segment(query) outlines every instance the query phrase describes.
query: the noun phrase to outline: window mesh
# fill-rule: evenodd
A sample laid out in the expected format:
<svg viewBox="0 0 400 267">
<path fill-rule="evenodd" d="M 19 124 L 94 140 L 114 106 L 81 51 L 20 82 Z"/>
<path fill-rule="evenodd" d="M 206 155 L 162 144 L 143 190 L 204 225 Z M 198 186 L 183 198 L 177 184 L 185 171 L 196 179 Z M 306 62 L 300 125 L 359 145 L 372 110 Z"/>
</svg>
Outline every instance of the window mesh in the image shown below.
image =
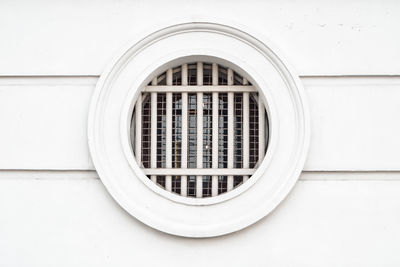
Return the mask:
<svg viewBox="0 0 400 267">
<path fill-rule="evenodd" d="M 197 95 L 195 94 L 189 94 L 188 97 L 188 160 L 187 164 L 188 168 L 196 168 L 197 162 Z"/>
<path fill-rule="evenodd" d="M 151 125 L 150 104 L 150 97 L 148 93 L 146 96 L 145 94 L 143 99 L 144 99 L 142 107 L 142 134 L 141 141 L 142 139 L 141 154 L 141 161 L 144 168 L 150 168 L 150 160 L 151 138 Z"/>
<path fill-rule="evenodd" d="M 172 164 L 173 168 L 181 168 L 181 159 L 182 137 L 182 103 L 181 98 L 182 98 L 181 94 L 175 93 L 173 95 L 172 107 L 173 105 L 172 116 Z"/>
</svg>

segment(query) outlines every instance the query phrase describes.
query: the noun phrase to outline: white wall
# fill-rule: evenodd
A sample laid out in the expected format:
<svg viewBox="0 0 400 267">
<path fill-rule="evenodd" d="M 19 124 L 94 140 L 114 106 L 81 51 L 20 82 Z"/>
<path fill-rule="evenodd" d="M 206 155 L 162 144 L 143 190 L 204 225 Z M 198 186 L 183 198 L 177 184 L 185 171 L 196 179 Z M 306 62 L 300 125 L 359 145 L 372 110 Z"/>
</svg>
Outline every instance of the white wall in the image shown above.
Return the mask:
<svg viewBox="0 0 400 267">
<path fill-rule="evenodd" d="M 340 1 L 333 4 L 329 1 L 276 1 L 269 3 L 250 1 L 239 3 L 232 1 L 103 1 L 1 1 L 0 6 L 0 194 L 0 266 L 124 266 L 129 265 L 158 266 L 162 264 L 200 266 L 400 266 L 400 225 L 400 63 L 400 4 L 395 1 Z M 105 65 L 118 49 L 141 33 L 180 18 L 201 18 L 207 13 L 209 18 L 246 25 L 273 41 L 292 63 L 299 73 L 309 99 L 311 114 L 311 142 L 309 154 L 302 176 L 290 195 L 272 214 L 245 230 L 224 237 L 198 240 L 173 237 L 147 227 L 123 211 L 108 194 L 98 178 L 88 152 L 86 132 L 88 105 L 97 79 Z"/>
</svg>

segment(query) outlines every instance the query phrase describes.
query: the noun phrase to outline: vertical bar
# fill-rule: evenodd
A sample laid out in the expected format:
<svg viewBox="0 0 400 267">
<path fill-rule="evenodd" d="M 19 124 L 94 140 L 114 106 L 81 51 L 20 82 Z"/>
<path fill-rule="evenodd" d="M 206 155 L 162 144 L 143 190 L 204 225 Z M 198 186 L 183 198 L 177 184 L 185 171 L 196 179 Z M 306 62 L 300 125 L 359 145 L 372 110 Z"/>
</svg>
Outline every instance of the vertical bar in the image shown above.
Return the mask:
<svg viewBox="0 0 400 267">
<path fill-rule="evenodd" d="M 212 196 L 217 196 L 218 194 L 218 177 L 217 175 L 213 175 L 212 178 Z"/>
<path fill-rule="evenodd" d="M 168 69 L 166 73 L 166 85 L 171 86 L 173 82 L 172 79 L 173 81 L 173 73 L 172 69 Z"/>
<path fill-rule="evenodd" d="M 188 66 L 187 64 L 183 64 L 182 67 L 181 77 L 182 81 L 181 80 L 182 86 L 187 86 L 188 84 Z"/>
<path fill-rule="evenodd" d="M 141 150 L 142 130 L 142 93 L 139 93 L 139 95 L 136 104 L 135 109 L 135 155 L 137 163 L 140 167 L 141 163 Z"/>
<path fill-rule="evenodd" d="M 181 196 L 182 196 L 186 197 L 187 195 L 187 176 L 181 176 Z"/>
<path fill-rule="evenodd" d="M 227 73 L 227 85 L 233 85 L 234 83 L 234 79 L 233 70 L 228 68 Z"/>
<path fill-rule="evenodd" d="M 152 91 L 151 96 L 151 168 L 157 168 L 157 93 Z M 151 179 L 151 180 L 156 183 L 156 176 L 152 174 Z"/>
<path fill-rule="evenodd" d="M 182 102 L 182 133 L 181 164 L 181 168 L 187 168 L 187 153 L 188 147 L 187 149 L 188 141 L 188 115 L 187 117 L 188 111 L 188 95 L 185 91 L 184 93 L 183 91 L 181 100 Z M 183 64 L 182 67 L 182 86 L 187 86 L 188 82 L 188 69 L 187 64 Z M 181 195 L 183 196 L 187 196 L 187 176 L 181 176 Z"/>
<path fill-rule="evenodd" d="M 203 93 L 197 93 L 197 168 L 202 168 L 203 160 Z M 197 85 L 203 85 L 203 63 L 198 61 L 197 66 Z M 196 176 L 196 197 L 201 198 L 203 189 L 202 183 L 203 177 L 201 176 Z"/>
<path fill-rule="evenodd" d="M 172 168 L 172 92 L 167 92 L 166 95 L 166 168 Z M 165 186 L 166 190 L 171 192 L 172 190 L 172 176 L 170 175 L 166 175 L 165 179 Z M 167 71 L 166 84 L 169 86 L 173 85 L 172 84 L 172 69 L 168 69 Z"/>
<path fill-rule="evenodd" d="M 265 109 L 261 95 L 259 95 L 258 100 L 258 107 L 259 127 L 259 151 L 258 160 L 259 164 L 261 163 L 264 157 L 265 153 Z"/>
<path fill-rule="evenodd" d="M 243 168 L 247 169 L 248 167 L 249 169 L 249 162 L 250 154 L 249 156 L 250 150 L 250 133 L 249 112 L 249 92 L 244 92 L 243 95 Z M 243 182 L 244 182 L 248 179 L 248 175 L 244 175 L 246 176 L 243 176 Z"/>
<path fill-rule="evenodd" d="M 218 114 L 219 116 L 218 109 L 218 100 L 219 102 L 218 96 L 218 92 L 213 92 L 212 95 L 212 151 L 212 168 L 216 169 L 218 166 Z M 212 68 L 212 84 L 214 85 L 218 85 L 218 65 L 215 63 L 213 63 Z M 213 177 L 212 175 L 212 196 L 217 196 L 218 194 L 218 176 L 214 175 Z"/>
<path fill-rule="evenodd" d="M 197 168 L 202 168 L 203 162 L 203 94 L 204 93 L 201 92 L 197 93 L 197 154 L 196 158 L 197 162 Z M 197 176 L 196 179 L 196 197 L 202 198 L 202 176 Z"/>
<path fill-rule="evenodd" d="M 218 85 L 218 65 L 215 63 L 213 63 L 212 66 L 212 85 Z"/>
<path fill-rule="evenodd" d="M 234 158 L 234 93 L 232 92 L 228 92 L 228 160 L 227 165 L 228 169 L 232 169 L 233 168 Z M 227 77 L 228 83 L 228 85 L 232 86 L 233 84 L 233 73 L 232 69 L 228 69 Z M 227 190 L 229 191 L 233 189 L 233 187 L 234 181 L 233 176 L 228 176 L 227 183 Z"/>
<path fill-rule="evenodd" d="M 199 175 L 197 175 L 196 178 L 196 198 L 202 198 L 203 182 L 203 176 Z"/>
<path fill-rule="evenodd" d="M 197 65 L 197 85 L 203 85 L 203 64 L 202 62 L 198 62 Z"/>
</svg>

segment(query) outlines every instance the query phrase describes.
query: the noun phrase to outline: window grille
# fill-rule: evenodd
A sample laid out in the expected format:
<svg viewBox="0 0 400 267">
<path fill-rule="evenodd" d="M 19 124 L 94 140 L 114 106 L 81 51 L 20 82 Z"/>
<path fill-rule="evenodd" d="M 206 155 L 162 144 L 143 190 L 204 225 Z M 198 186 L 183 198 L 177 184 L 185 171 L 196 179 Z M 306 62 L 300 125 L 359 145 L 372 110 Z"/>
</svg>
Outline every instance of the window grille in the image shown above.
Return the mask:
<svg viewBox="0 0 400 267">
<path fill-rule="evenodd" d="M 265 107 L 258 95 L 257 90 L 243 77 L 229 68 L 212 63 L 196 62 L 172 68 L 154 78 L 142 91 L 135 105 L 133 128 L 135 132 L 133 145 L 137 162 L 149 178 L 155 183 L 166 190 L 187 197 L 195 197 L 200 198 L 216 196 L 232 190 L 247 181 L 255 171 L 259 163 L 264 157 L 266 149 L 268 132 L 268 124 Z"/>
</svg>

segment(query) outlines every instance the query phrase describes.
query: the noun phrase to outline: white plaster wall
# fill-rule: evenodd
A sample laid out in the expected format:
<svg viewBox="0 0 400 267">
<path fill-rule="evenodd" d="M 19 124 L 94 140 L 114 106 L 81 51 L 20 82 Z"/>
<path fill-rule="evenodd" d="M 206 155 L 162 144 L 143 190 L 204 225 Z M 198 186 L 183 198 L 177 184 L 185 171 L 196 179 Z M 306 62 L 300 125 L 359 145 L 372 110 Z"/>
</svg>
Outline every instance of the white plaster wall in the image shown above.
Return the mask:
<svg viewBox="0 0 400 267">
<path fill-rule="evenodd" d="M 395 1 L 273 1 L 269 2 L 253 1 L 100 1 L 0 1 L 0 266 L 173 266 L 400 266 L 400 261 L 400 116 L 400 4 Z M 158 26 L 181 20 L 202 17 L 248 27 L 279 47 L 299 73 L 309 99 L 312 126 L 310 152 L 301 178 L 287 199 L 271 214 L 256 224 L 240 232 L 217 238 L 196 240 L 175 237 L 161 233 L 142 224 L 122 210 L 108 194 L 98 178 L 88 153 L 86 131 L 89 101 L 98 77 L 108 61 L 125 43 Z"/>
</svg>

